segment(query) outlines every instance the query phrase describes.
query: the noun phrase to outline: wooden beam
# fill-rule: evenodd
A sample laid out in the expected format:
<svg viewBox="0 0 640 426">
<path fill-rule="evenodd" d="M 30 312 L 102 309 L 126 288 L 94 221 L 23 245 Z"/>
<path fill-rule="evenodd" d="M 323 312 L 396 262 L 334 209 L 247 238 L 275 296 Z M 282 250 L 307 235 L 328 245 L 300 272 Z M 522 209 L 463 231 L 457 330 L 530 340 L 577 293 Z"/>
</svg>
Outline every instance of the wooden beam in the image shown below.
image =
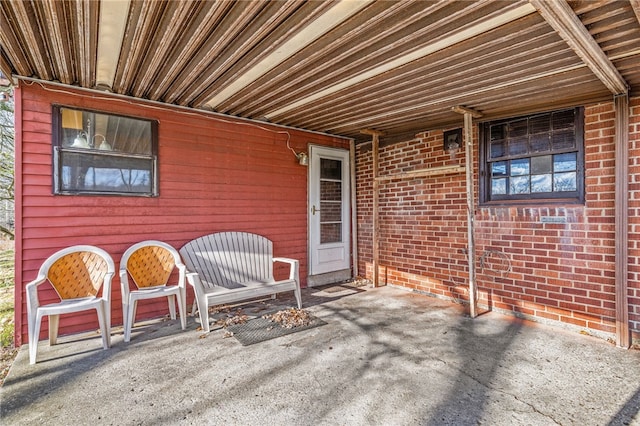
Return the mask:
<svg viewBox="0 0 640 426">
<path fill-rule="evenodd" d="M 463 140 L 465 145 L 467 206 L 467 226 L 468 250 L 467 254 L 468 258 L 469 290 L 470 316 L 474 319 L 478 314 L 477 310 L 478 296 L 475 268 L 474 220 L 475 210 L 473 171 L 473 166 L 474 162 L 473 155 L 473 119 L 475 115 L 478 119 L 482 114 L 474 110 L 464 107 L 455 107 L 451 110 L 464 114 L 464 119 Z"/>
<path fill-rule="evenodd" d="M 630 0 L 631 5 L 638 21 L 640 24 L 640 0 Z"/>
<path fill-rule="evenodd" d="M 629 105 L 628 94 L 614 96 L 615 116 L 615 293 L 617 346 L 624 348 L 630 348 L 628 285 L 628 204 L 629 194 L 628 190 L 629 160 L 628 132 L 629 128 Z"/>
<path fill-rule="evenodd" d="M 0 55 L 0 71 L 8 80 L 12 82 L 13 78 L 12 77 L 12 70 L 11 66 L 4 56 Z"/>
<path fill-rule="evenodd" d="M 397 173 L 382 176 L 378 176 L 376 179 L 381 182 L 385 181 L 409 178 L 415 178 L 431 176 L 458 173 L 462 173 L 467 169 L 463 166 L 454 165 L 450 166 L 433 167 Z"/>
<path fill-rule="evenodd" d="M 475 258 L 474 225 L 475 205 L 474 194 L 473 171 L 474 158 L 473 160 L 473 139 L 472 116 L 470 112 L 464 113 L 464 135 L 466 166 L 467 205 L 468 237 L 468 251 L 469 273 L 469 284 L 470 314 L 471 318 L 475 318 L 478 314 L 477 309 L 478 296 L 475 269 Z"/>
<path fill-rule="evenodd" d="M 567 43 L 581 59 L 602 82 L 614 95 L 628 93 L 628 85 L 622 76 L 597 43 L 565 0 L 529 0 L 545 20 Z"/>
<path fill-rule="evenodd" d="M 383 135 L 383 132 L 367 129 L 361 131 L 362 134 L 372 135 L 372 151 L 373 197 L 372 228 L 373 251 L 372 255 L 373 259 L 373 284 L 375 288 L 381 285 L 379 281 L 379 214 L 378 210 L 379 198 L 379 180 L 377 179 L 379 174 L 379 166 L 378 162 L 379 152 L 379 137 Z"/>
<path fill-rule="evenodd" d="M 350 180 L 351 192 L 350 190 L 351 198 L 351 218 L 352 240 L 352 265 L 353 269 L 352 276 L 354 278 L 358 275 L 359 271 L 358 257 L 357 220 L 357 205 L 356 182 L 356 163 L 355 142 L 352 138 L 350 141 Z"/>
<path fill-rule="evenodd" d="M 461 114 L 469 114 L 474 118 L 480 118 L 484 115 L 483 114 L 473 109 L 462 106 L 454 106 L 453 108 L 452 106 L 452 111 Z"/>
</svg>

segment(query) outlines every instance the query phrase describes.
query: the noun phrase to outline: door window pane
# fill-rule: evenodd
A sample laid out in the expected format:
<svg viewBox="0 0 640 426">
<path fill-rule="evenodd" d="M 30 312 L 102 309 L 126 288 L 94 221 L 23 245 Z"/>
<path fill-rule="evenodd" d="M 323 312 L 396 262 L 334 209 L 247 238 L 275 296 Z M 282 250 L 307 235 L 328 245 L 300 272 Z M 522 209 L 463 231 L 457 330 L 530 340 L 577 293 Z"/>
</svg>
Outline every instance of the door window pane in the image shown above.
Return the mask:
<svg viewBox="0 0 640 426">
<path fill-rule="evenodd" d="M 320 207 L 319 211 L 320 229 L 320 242 L 321 244 L 342 242 L 342 200 L 343 196 L 342 191 L 342 161 L 333 159 L 320 158 Z"/>
<path fill-rule="evenodd" d="M 321 158 L 320 163 L 320 179 L 327 179 L 342 180 L 342 162 L 339 160 Z"/>
<path fill-rule="evenodd" d="M 320 228 L 320 241 L 322 244 L 331 243 L 338 243 L 342 241 L 342 232 L 341 234 L 342 227 L 340 223 L 321 223 Z"/>
</svg>

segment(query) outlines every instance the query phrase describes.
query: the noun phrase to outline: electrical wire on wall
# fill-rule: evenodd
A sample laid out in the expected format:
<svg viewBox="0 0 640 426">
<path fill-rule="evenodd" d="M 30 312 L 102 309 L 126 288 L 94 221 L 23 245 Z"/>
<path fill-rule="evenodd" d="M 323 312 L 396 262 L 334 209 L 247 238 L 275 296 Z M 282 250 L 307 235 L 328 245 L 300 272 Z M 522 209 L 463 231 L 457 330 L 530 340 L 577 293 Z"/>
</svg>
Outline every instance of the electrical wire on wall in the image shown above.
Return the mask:
<svg viewBox="0 0 640 426">
<path fill-rule="evenodd" d="M 145 100 L 139 100 L 133 101 L 125 95 L 113 94 L 109 96 L 92 96 L 92 99 L 114 102 L 120 102 L 139 107 L 165 111 L 169 108 L 179 109 L 183 113 L 194 116 L 208 118 L 213 118 L 224 123 L 236 125 L 242 125 L 260 129 L 269 132 L 277 134 L 283 134 L 287 136 L 286 141 L 286 145 L 300 161 L 300 165 L 304 163 L 300 156 L 307 156 L 305 152 L 297 153 L 290 145 L 291 133 L 287 130 L 276 130 L 253 122 L 246 118 L 238 117 L 232 120 L 225 118 L 223 114 L 214 112 L 194 110 L 180 105 L 164 104 L 155 101 Z M 62 89 L 55 89 L 48 86 L 55 84 L 47 81 L 47 86 L 41 82 L 34 79 L 27 79 L 21 78 L 25 85 L 30 86 L 37 84 L 45 91 L 73 96 L 84 96 L 82 94 Z M 89 89 L 79 89 L 80 91 L 99 92 Z M 279 127 L 284 127 L 277 124 L 273 124 L 270 126 Z"/>
</svg>

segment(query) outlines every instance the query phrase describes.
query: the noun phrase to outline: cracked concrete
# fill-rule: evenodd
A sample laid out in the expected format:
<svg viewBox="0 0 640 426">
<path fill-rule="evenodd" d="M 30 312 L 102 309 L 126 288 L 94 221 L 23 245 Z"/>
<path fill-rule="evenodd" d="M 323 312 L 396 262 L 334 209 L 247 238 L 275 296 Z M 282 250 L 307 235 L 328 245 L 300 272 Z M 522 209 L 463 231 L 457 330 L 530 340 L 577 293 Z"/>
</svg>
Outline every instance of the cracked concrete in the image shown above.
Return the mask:
<svg viewBox="0 0 640 426">
<path fill-rule="evenodd" d="M 113 347 L 104 352 L 96 335 L 66 336 L 54 347 L 40 341 L 37 365 L 29 366 L 26 346 L 22 348 L 0 393 L 2 424 L 98 425 L 195 424 L 396 425 L 615 425 L 640 424 L 640 352 L 621 350 L 600 339 L 490 313 L 473 320 L 465 316 L 464 307 L 395 288 L 346 288 L 340 290 L 305 289 L 303 293 L 304 308 L 328 324 L 249 346 L 243 346 L 234 338 L 223 338 L 223 329 L 203 336 L 190 316 L 187 331 L 181 331 L 177 321 L 154 321 L 135 326 L 130 344 L 123 343 L 121 330 L 114 330 Z M 273 310 L 293 305 L 291 298 L 267 302 Z M 244 309 L 250 316 L 253 309 L 261 315 L 265 305 L 248 305 Z"/>
</svg>

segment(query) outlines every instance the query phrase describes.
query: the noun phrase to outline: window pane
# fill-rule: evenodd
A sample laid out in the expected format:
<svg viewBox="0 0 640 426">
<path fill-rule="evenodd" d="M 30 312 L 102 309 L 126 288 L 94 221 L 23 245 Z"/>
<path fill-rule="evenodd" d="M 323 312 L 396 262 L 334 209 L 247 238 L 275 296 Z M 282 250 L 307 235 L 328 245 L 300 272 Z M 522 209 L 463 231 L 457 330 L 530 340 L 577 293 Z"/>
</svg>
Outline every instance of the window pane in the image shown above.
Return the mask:
<svg viewBox="0 0 640 426">
<path fill-rule="evenodd" d="M 530 137 L 530 147 L 532 153 L 541 152 L 545 152 L 550 150 L 550 138 L 549 133 L 538 133 L 540 134 L 535 134 Z"/>
<path fill-rule="evenodd" d="M 547 174 L 543 175 L 531 175 L 531 192 L 533 193 L 552 192 L 552 174 Z"/>
<path fill-rule="evenodd" d="M 554 179 L 553 190 L 558 192 L 565 191 L 577 191 L 577 176 L 576 172 L 567 172 L 565 173 L 558 173 L 554 174 Z"/>
<path fill-rule="evenodd" d="M 552 172 L 552 155 L 545 155 L 547 156 L 533 157 L 531 159 L 531 174 L 544 174 Z"/>
<path fill-rule="evenodd" d="M 508 134 L 509 138 L 516 138 L 528 135 L 528 119 L 522 119 L 510 122 L 508 126 Z"/>
<path fill-rule="evenodd" d="M 61 179 L 61 190 L 68 191 L 102 192 L 109 193 L 130 193 L 143 194 L 152 192 L 152 160 L 136 158 L 127 158 L 68 152 L 62 152 L 60 157 L 62 162 Z"/>
<path fill-rule="evenodd" d="M 506 195 L 507 193 L 507 180 L 506 178 L 503 178 L 499 179 L 492 179 L 492 194 L 497 195 Z"/>
<path fill-rule="evenodd" d="M 509 139 L 509 155 L 522 155 L 528 153 L 528 137 L 522 137 L 515 139 Z"/>
<path fill-rule="evenodd" d="M 575 152 L 573 153 L 558 154 L 554 155 L 554 172 L 559 172 L 572 171 L 576 170 L 577 165 L 577 161 L 576 159 L 577 155 Z"/>
<path fill-rule="evenodd" d="M 576 134 L 578 129 L 582 130 L 584 125 L 583 107 L 563 110 L 539 113 L 528 116 L 495 121 L 481 124 L 481 140 L 483 144 L 481 151 L 481 174 L 484 178 L 482 187 L 481 202 L 516 200 L 520 203 L 525 200 L 565 200 L 570 197 L 583 202 L 583 195 L 577 192 L 583 188 L 584 180 L 583 133 Z"/>
<path fill-rule="evenodd" d="M 490 145 L 490 158 L 493 159 L 502 157 L 506 155 L 505 143 L 504 139 L 499 141 L 492 141 Z"/>
<path fill-rule="evenodd" d="M 529 185 L 529 176 L 520 176 L 516 177 L 512 177 L 510 180 L 510 194 L 514 195 L 517 194 L 526 194 L 530 192 Z"/>
<path fill-rule="evenodd" d="M 551 114 L 543 114 L 531 117 L 529 121 L 529 130 L 530 134 L 547 133 L 550 129 L 550 124 Z"/>
<path fill-rule="evenodd" d="M 552 136 L 552 146 L 555 150 L 575 148 L 575 137 L 573 131 L 563 131 L 559 132 L 554 132 Z"/>
<path fill-rule="evenodd" d="M 552 128 L 554 131 L 562 129 L 570 129 L 573 134 L 575 118 L 575 111 L 572 109 L 570 110 L 554 112 L 552 120 Z"/>
<path fill-rule="evenodd" d="M 492 142 L 506 139 L 506 124 L 500 124 L 498 125 L 492 125 L 490 128 L 490 139 Z"/>
<path fill-rule="evenodd" d="M 503 162 L 498 162 L 492 163 L 492 176 L 496 177 L 501 176 L 507 176 L 507 162 L 505 161 L 501 161 Z"/>
<path fill-rule="evenodd" d="M 56 126 L 53 130 L 55 148 L 54 193 L 130 194 L 152 196 L 157 194 L 156 154 L 157 148 L 155 121 L 57 106 L 53 106 L 54 122 Z"/>
<path fill-rule="evenodd" d="M 511 163 L 511 176 L 527 175 L 530 174 L 529 159 L 525 157 L 524 159 L 512 160 Z"/>
</svg>

